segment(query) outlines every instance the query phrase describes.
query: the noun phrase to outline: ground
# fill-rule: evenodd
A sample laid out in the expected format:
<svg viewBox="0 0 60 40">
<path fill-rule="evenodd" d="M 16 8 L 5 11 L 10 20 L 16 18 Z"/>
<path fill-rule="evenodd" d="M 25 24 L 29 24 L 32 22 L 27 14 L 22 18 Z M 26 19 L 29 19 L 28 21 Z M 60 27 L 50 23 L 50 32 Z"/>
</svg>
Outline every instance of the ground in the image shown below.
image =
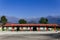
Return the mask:
<svg viewBox="0 0 60 40">
<path fill-rule="evenodd" d="M 10 34 L 0 35 L 0 40 L 60 40 L 60 33 L 57 34 L 57 33 L 53 34 Z"/>
</svg>

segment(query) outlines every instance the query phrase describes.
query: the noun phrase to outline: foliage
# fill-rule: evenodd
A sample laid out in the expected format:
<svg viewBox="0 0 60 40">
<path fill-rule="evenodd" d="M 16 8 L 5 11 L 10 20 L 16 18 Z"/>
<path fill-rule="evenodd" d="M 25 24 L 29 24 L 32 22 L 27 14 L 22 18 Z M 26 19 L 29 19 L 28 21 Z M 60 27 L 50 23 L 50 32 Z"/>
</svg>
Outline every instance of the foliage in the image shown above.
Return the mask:
<svg viewBox="0 0 60 40">
<path fill-rule="evenodd" d="M 19 22 L 19 24 L 26 24 L 28 22 L 26 20 L 22 19 L 20 19 Z"/>
<path fill-rule="evenodd" d="M 5 16 L 2 16 L 1 18 L 1 22 L 4 24 L 7 23 L 7 20 Z"/>
<path fill-rule="evenodd" d="M 39 20 L 39 23 L 46 24 L 48 23 L 48 19 L 43 17 Z"/>
</svg>

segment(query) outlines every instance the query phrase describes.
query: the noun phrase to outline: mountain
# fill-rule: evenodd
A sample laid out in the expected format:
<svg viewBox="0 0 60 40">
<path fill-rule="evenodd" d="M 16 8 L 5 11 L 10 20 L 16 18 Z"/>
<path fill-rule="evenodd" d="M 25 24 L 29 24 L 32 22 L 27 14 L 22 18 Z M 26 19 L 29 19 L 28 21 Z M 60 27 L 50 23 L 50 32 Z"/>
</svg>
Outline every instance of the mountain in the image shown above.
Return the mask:
<svg viewBox="0 0 60 40">
<path fill-rule="evenodd" d="M 43 18 L 47 18 L 48 19 L 48 23 L 53 24 L 60 24 L 60 16 L 48 16 Z M 38 23 L 41 17 L 39 18 L 29 18 L 27 19 L 28 23 Z M 28 22 L 28 20 L 29 20 L 29 21 Z"/>
<path fill-rule="evenodd" d="M 46 16 L 48 17 L 44 17 L 48 19 L 48 23 L 52 23 L 53 25 L 53 23 L 60 24 L 60 16 Z M 8 19 L 8 23 L 18 23 L 18 21 L 20 18 L 13 17 L 7 16 L 5 17 Z M 39 23 L 37 22 L 41 19 L 39 18 L 21 18 L 24 19 L 29 23 Z"/>
<path fill-rule="evenodd" d="M 26 19 L 29 24 L 32 23 L 37 24 L 40 19 L 41 18 L 28 18 Z"/>
<path fill-rule="evenodd" d="M 53 23 L 60 24 L 60 16 L 47 16 L 49 17 L 45 17 L 47 18 L 49 23 Z"/>
<path fill-rule="evenodd" d="M 30 21 L 30 19 L 28 18 L 19 18 L 8 16 L 6 16 L 6 17 L 8 21 L 8 23 L 18 23 L 19 19 L 26 19 L 24 20 Z M 1 17 L 0 15 L 0 21 L 1 19 L 2 15 Z"/>
<path fill-rule="evenodd" d="M 13 17 L 6 16 L 7 20 L 8 18 L 8 23 L 18 23 L 19 18 Z"/>
</svg>

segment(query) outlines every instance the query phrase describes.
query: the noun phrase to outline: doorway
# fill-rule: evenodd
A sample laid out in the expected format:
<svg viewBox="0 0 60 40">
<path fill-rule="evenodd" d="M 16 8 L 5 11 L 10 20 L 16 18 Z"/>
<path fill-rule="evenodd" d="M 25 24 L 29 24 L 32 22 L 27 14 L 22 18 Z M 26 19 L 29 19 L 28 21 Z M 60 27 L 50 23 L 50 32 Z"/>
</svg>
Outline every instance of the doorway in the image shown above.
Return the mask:
<svg viewBox="0 0 60 40">
<path fill-rule="evenodd" d="M 37 27 L 33 27 L 33 31 L 37 31 Z"/>
<path fill-rule="evenodd" d="M 15 30 L 20 31 L 20 29 L 19 28 L 21 27 L 16 27 L 18 28 Z"/>
</svg>

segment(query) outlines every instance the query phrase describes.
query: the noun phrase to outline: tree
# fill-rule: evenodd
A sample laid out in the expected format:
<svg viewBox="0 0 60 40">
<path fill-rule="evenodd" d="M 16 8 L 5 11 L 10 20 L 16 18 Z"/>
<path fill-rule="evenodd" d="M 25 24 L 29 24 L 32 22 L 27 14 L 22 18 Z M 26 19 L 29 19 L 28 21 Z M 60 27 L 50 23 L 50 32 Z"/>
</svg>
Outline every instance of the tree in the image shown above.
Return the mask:
<svg viewBox="0 0 60 40">
<path fill-rule="evenodd" d="M 2 16 L 1 18 L 1 22 L 4 24 L 7 23 L 7 20 L 5 16 Z"/>
<path fill-rule="evenodd" d="M 47 24 L 48 23 L 48 19 L 43 17 L 39 20 L 39 23 L 43 24 Z"/>
<path fill-rule="evenodd" d="M 47 24 L 48 23 L 48 19 L 43 17 L 39 20 L 39 23 L 43 24 Z M 44 26 L 43 29 L 45 29 Z"/>
<path fill-rule="evenodd" d="M 22 19 L 21 18 L 18 22 L 20 23 L 18 24 L 26 24 L 28 22 L 26 20 Z M 19 27 L 17 27 L 17 31 L 19 31 Z"/>
<path fill-rule="evenodd" d="M 7 18 L 4 16 L 1 17 L 2 26 L 6 24 L 7 22 Z M 2 27 L 3 32 L 4 31 L 4 27 Z"/>
<path fill-rule="evenodd" d="M 22 19 L 20 19 L 19 22 L 19 24 L 26 24 L 28 22 L 26 20 Z"/>
</svg>

